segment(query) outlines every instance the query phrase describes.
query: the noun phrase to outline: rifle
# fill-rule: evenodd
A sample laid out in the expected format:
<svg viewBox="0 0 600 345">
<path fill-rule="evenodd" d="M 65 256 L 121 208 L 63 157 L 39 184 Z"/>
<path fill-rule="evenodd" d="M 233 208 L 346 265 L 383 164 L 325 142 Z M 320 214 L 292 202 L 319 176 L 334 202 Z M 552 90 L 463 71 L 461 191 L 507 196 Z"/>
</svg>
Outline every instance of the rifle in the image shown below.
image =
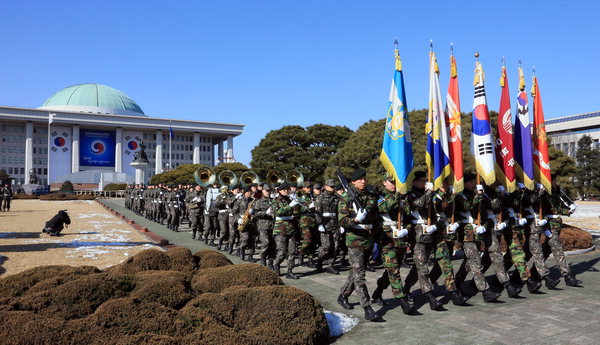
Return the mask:
<svg viewBox="0 0 600 345">
<path fill-rule="evenodd" d="M 571 204 L 575 204 L 569 196 L 559 187 L 558 189 L 559 191 L 560 197 L 563 203 L 567 204 L 567 206 L 570 206 Z"/>
<path fill-rule="evenodd" d="M 356 204 L 357 208 L 357 211 L 363 211 L 364 207 L 358 196 L 354 190 L 350 188 L 348 183 L 346 179 L 339 169 L 340 168 L 336 168 L 336 174 L 338 178 L 344 189 L 352 201 Z"/>
</svg>

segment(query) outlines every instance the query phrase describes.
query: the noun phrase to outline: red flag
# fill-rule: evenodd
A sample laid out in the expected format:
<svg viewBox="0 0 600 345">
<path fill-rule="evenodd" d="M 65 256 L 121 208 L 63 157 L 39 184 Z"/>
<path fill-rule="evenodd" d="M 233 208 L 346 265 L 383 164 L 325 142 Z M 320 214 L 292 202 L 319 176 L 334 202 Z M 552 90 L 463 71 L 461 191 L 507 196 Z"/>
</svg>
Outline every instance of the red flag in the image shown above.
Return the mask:
<svg viewBox="0 0 600 345">
<path fill-rule="evenodd" d="M 509 192 L 514 192 L 516 185 L 515 162 L 513 144 L 513 131 L 511 111 L 510 98 L 506 69 L 503 65 L 502 70 L 502 75 L 500 80 L 500 84 L 502 89 L 501 94 L 500 107 L 498 116 L 497 131 L 497 137 L 495 145 L 496 155 L 496 172 L 497 178 L 500 184 L 504 185 Z"/>
<path fill-rule="evenodd" d="M 453 54 L 450 58 L 451 63 L 450 72 L 450 78 L 446 102 L 445 117 L 448 133 L 450 164 L 452 174 L 454 179 L 453 184 L 455 191 L 460 192 L 464 189 L 463 176 L 462 132 L 461 122 L 460 103 L 456 62 Z"/>
<path fill-rule="evenodd" d="M 533 157 L 535 173 L 535 179 L 544 186 L 548 193 L 551 193 L 551 172 L 547 140 L 546 135 L 545 122 L 541 97 L 537 77 L 533 75 L 533 83 L 531 93 L 534 100 L 534 116 L 533 133 L 532 137 L 534 146 L 533 151 Z"/>
</svg>

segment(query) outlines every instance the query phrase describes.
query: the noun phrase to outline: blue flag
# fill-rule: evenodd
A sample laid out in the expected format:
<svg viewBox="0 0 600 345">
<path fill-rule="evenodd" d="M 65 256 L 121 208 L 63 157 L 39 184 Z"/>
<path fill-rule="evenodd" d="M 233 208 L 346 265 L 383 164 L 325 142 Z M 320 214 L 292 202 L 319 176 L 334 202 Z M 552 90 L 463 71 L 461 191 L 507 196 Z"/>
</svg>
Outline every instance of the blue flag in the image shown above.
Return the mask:
<svg viewBox="0 0 600 345">
<path fill-rule="evenodd" d="M 172 129 L 171 122 L 170 123 L 170 129 L 169 127 L 170 133 L 170 138 L 172 139 L 174 138 L 174 134 Z"/>
<path fill-rule="evenodd" d="M 397 191 L 404 194 L 408 192 L 412 183 L 414 163 L 408 113 L 404 88 L 402 67 L 398 49 L 395 49 L 395 70 L 392 82 L 389 101 L 388 112 L 384 133 L 382 149 L 380 157 L 382 164 L 389 175 L 393 176 L 396 185 Z"/>
<path fill-rule="evenodd" d="M 534 186 L 534 173 L 531 128 L 527 95 L 525 91 L 525 85 L 523 73 L 521 68 L 519 68 L 520 88 L 517 99 L 518 110 L 515 118 L 514 135 L 514 145 L 516 165 L 515 168 L 517 177 L 525 186 L 528 190 L 533 190 Z"/>
</svg>

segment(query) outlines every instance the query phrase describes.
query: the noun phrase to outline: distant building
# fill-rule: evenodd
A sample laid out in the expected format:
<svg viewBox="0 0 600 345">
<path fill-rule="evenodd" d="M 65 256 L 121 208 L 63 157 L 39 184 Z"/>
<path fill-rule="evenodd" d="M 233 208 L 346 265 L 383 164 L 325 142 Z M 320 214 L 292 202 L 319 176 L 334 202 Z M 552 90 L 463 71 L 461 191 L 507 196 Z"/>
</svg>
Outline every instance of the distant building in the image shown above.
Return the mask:
<svg viewBox="0 0 600 345">
<path fill-rule="evenodd" d="M 233 162 L 233 138 L 241 134 L 244 126 L 239 124 L 157 118 L 146 116 L 138 104 L 121 91 L 100 84 L 78 84 L 66 88 L 53 95 L 39 108 L 0 107 L 0 168 L 8 173 L 16 184 L 28 184 L 30 169 L 34 170 L 41 184 L 60 183 L 66 180 L 81 184 L 98 183 L 104 178 L 116 182 L 133 182 L 135 177 L 135 171 L 129 164 L 143 139 L 151 166 L 146 173 L 146 177 L 189 163 L 204 164 L 212 166 L 222 162 Z M 171 139 L 171 165 L 169 165 L 169 142 L 171 130 L 173 135 Z M 222 147 L 227 140 L 227 151 Z M 52 121 L 49 127 L 50 116 Z"/>
<path fill-rule="evenodd" d="M 577 142 L 583 135 L 589 135 L 592 139 L 592 147 L 597 149 L 600 148 L 600 112 L 593 112 L 589 113 L 575 115 L 548 120 L 546 122 L 546 131 L 551 140 L 551 145 L 564 152 L 571 157 L 575 158 L 575 154 L 577 149 Z"/>
</svg>

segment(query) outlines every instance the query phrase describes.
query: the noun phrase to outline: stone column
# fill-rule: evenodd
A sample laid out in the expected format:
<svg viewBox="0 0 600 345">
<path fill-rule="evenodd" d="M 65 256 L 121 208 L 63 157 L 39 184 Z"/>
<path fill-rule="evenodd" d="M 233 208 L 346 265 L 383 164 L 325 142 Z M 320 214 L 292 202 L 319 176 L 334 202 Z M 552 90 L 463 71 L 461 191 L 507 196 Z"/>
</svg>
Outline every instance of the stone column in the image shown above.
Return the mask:
<svg viewBox="0 0 600 345">
<path fill-rule="evenodd" d="M 115 172 L 119 173 L 123 172 L 122 163 L 122 148 L 123 134 L 123 130 L 120 126 L 116 130 L 116 135 L 115 156 Z"/>
<path fill-rule="evenodd" d="M 72 150 L 71 148 L 72 154 L 72 173 L 76 173 L 80 171 L 79 158 L 79 151 L 80 129 L 79 125 L 73 125 L 72 132 Z"/>
<path fill-rule="evenodd" d="M 155 152 L 156 156 L 155 161 L 155 174 L 163 173 L 162 172 L 162 167 L 163 163 L 162 156 L 163 151 L 162 148 L 163 141 L 162 134 L 162 130 L 157 130 L 156 135 L 156 145 Z"/>
<path fill-rule="evenodd" d="M 200 134 L 198 133 L 194 133 L 193 142 L 193 164 L 199 164 L 200 162 Z"/>
<path fill-rule="evenodd" d="M 225 162 L 223 140 L 219 138 L 218 141 L 218 162 L 221 163 Z"/>
<path fill-rule="evenodd" d="M 227 138 L 227 150 L 225 162 L 230 163 L 235 162 L 234 158 L 233 147 L 233 136 L 229 135 Z"/>
<path fill-rule="evenodd" d="M 33 167 L 33 134 L 34 126 L 32 122 L 26 122 L 26 130 L 25 153 L 25 184 L 30 184 L 29 177 L 29 172 Z"/>
</svg>

